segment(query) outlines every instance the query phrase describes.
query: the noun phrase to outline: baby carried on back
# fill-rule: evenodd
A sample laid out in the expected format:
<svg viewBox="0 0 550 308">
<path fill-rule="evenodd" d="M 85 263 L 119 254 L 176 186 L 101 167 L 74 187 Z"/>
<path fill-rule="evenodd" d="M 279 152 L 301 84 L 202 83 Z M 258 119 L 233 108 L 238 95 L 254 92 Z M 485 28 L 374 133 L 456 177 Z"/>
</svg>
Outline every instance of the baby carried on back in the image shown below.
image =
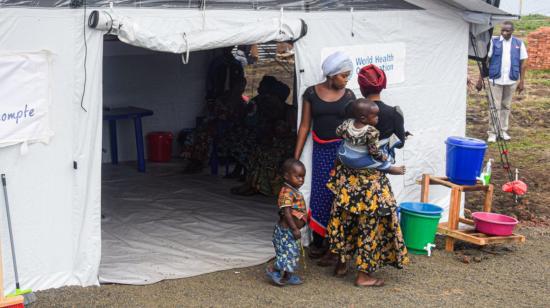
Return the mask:
<svg viewBox="0 0 550 308">
<path fill-rule="evenodd" d="M 386 173 L 399 175 L 405 173 L 405 166 L 392 166 L 395 162 L 394 153 L 394 148 L 400 145 L 401 141 L 394 135 L 383 140 L 379 140 L 379 131 L 374 127 L 378 122 L 378 117 L 379 109 L 375 102 L 365 99 L 358 99 L 352 103 L 353 118 L 347 120 L 338 127 L 337 126 L 336 134 L 344 139 L 338 151 L 338 157 L 345 166 L 355 169 L 361 169 L 365 168 L 376 169 Z"/>
</svg>

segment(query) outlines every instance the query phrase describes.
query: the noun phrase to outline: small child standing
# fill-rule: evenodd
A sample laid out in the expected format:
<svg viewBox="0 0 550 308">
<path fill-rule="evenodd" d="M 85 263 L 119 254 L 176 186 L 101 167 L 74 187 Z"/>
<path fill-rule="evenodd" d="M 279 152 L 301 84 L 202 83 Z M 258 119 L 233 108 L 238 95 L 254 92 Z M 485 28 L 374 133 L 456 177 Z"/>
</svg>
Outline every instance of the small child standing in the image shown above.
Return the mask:
<svg viewBox="0 0 550 308">
<path fill-rule="evenodd" d="M 351 104 L 354 118 L 344 121 L 336 130 L 336 134 L 344 139 L 344 140 L 338 152 L 338 157 L 343 164 L 350 168 L 358 169 L 367 168 L 373 168 L 390 174 L 401 175 L 405 173 L 405 166 L 392 166 L 387 154 L 379 148 L 379 132 L 375 127 L 378 122 L 378 117 L 379 109 L 375 102 L 365 99 L 358 99 Z"/>
<path fill-rule="evenodd" d="M 282 169 L 285 182 L 280 191 L 278 199 L 279 216 L 279 220 L 275 227 L 273 235 L 273 243 L 276 255 L 273 266 L 267 268 L 266 272 L 269 278 L 277 285 L 282 286 L 287 284 L 294 285 L 298 285 L 303 282 L 295 273 L 298 266 L 301 248 L 300 244 L 301 234 L 300 229 L 304 227 L 307 222 L 307 215 L 305 201 L 303 195 L 298 189 L 303 185 L 306 171 L 303 163 L 298 160 L 292 158 L 286 160 L 283 164 Z"/>
</svg>

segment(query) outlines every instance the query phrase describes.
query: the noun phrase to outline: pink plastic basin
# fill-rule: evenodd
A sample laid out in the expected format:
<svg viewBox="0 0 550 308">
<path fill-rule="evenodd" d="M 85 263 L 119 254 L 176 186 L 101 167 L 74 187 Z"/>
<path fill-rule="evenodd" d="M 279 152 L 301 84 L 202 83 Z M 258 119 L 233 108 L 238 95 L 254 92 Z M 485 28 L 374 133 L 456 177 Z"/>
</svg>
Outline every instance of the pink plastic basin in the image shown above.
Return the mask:
<svg viewBox="0 0 550 308">
<path fill-rule="evenodd" d="M 500 214 L 484 212 L 473 212 L 472 215 L 475 225 L 477 231 L 488 235 L 505 236 L 511 235 L 515 227 L 518 223 L 518 220 L 512 217 Z"/>
</svg>

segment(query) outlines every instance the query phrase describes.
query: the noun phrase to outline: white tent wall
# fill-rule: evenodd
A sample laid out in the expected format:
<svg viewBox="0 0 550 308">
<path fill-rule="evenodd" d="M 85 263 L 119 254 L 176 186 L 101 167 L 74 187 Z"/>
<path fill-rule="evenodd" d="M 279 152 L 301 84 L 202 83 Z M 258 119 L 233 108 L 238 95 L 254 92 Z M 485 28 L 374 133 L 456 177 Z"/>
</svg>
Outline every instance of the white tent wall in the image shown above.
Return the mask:
<svg viewBox="0 0 550 308">
<path fill-rule="evenodd" d="M 49 112 L 51 129 L 55 132 L 49 144 L 31 144 L 27 155 L 21 155 L 18 145 L 0 149 L 0 171 L 7 174 L 9 197 L 21 286 L 37 290 L 68 285 L 88 285 L 97 284 L 97 275 L 101 252 L 100 219 L 101 84 L 102 72 L 102 34 L 96 31 L 87 31 L 87 67 L 86 94 L 83 102 L 86 112 L 80 106 L 84 77 L 83 63 L 84 59 L 83 20 L 82 11 L 59 9 L 13 9 L 1 8 L 0 13 L 0 48 L 4 51 L 27 51 L 48 50 L 53 52 L 51 88 L 52 102 Z M 4 286 L 7 293 L 14 290 L 14 281 L 3 197 L 1 207 L 1 233 L 4 268 Z M 73 161 L 77 161 L 77 170 L 73 169 Z"/>
<path fill-rule="evenodd" d="M 183 64 L 178 54 L 156 52 L 128 45 L 118 41 L 105 41 L 103 50 L 104 72 L 104 82 L 103 103 L 104 107 L 116 107 L 133 106 L 152 110 L 155 115 L 142 118 L 144 137 L 151 131 L 171 131 L 175 137 L 182 128 L 194 128 L 196 124 L 196 116 L 204 112 L 205 85 L 208 67 L 214 53 L 213 51 L 191 52 L 192 61 L 187 64 Z M 117 121 L 118 147 L 118 157 L 120 161 L 136 160 L 136 151 L 134 127 L 133 121 Z M 110 162 L 110 139 L 108 122 L 103 122 L 103 162 Z M 173 154 L 177 155 L 177 146 L 173 146 Z"/>
<path fill-rule="evenodd" d="M 414 182 L 424 173 L 445 175 L 445 147 L 444 140 L 449 136 L 463 136 L 465 132 L 468 25 L 463 19 L 460 12 L 426 1 L 415 1 L 413 3 L 429 9 L 424 11 L 367 11 L 354 13 L 353 37 L 352 32 L 351 16 L 349 12 L 333 13 L 329 15 L 321 13 L 311 13 L 301 16 L 308 25 L 308 34 L 296 43 L 296 62 L 299 93 L 303 93 L 306 88 L 323 80 L 320 68 L 321 60 L 321 50 L 325 47 L 402 42 L 406 44 L 405 79 L 403 83 L 391 85 L 382 93 L 382 100 L 391 105 L 399 105 L 404 112 L 406 129 L 414 135 L 406 143 L 404 150 L 397 150 L 397 163 L 407 165 L 407 176 L 390 176 L 392 187 L 398 201 L 419 201 L 420 187 Z M 430 200 L 446 209 L 441 220 L 446 221 L 449 198 L 449 192 L 446 188 L 433 186 L 430 192 Z M 308 170 L 311 170 L 311 140 L 308 140 L 302 156 Z M 308 172 L 306 182 L 302 189 L 305 196 L 309 196 L 311 179 Z M 355 88 L 356 96 L 361 97 L 360 92 Z"/>
</svg>

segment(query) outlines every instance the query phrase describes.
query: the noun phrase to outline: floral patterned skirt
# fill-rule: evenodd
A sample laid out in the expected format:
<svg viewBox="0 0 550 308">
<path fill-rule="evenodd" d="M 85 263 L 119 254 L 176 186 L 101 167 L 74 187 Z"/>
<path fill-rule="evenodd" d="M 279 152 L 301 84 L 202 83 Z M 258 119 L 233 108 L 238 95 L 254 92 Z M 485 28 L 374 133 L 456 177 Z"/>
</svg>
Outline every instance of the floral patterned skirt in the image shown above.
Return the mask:
<svg viewBox="0 0 550 308">
<path fill-rule="evenodd" d="M 396 211 L 396 203 L 388 180 L 385 174 L 373 169 L 351 169 L 338 163 L 327 186 L 336 196 L 334 201 L 328 228 L 329 241 L 331 251 L 339 255 L 342 262 L 354 259 L 357 269 L 367 273 L 372 273 L 386 265 L 391 265 L 397 268 L 401 268 L 408 263 L 407 251 L 402 236 Z"/>
<path fill-rule="evenodd" d="M 229 158 L 249 169 L 250 167 L 249 160 L 257 146 L 257 137 L 254 129 L 248 128 L 242 125 L 233 125 L 225 135 L 221 136 L 218 151 L 218 157 Z"/>
<path fill-rule="evenodd" d="M 276 255 L 274 264 L 274 268 L 279 271 L 283 271 L 293 273 L 297 270 L 299 264 L 300 250 L 299 242 L 294 237 L 291 230 L 288 228 L 284 228 L 277 224 L 274 229 L 273 238 L 273 243 L 275 250 Z"/>
<path fill-rule="evenodd" d="M 267 196 L 272 196 L 278 193 L 283 184 L 284 180 L 280 171 L 281 166 L 288 157 L 292 157 L 293 152 L 293 148 L 295 144 L 295 135 L 278 138 L 273 138 L 272 142 L 268 145 L 257 146 L 251 154 L 247 166 L 247 183 L 256 191 Z"/>
</svg>

